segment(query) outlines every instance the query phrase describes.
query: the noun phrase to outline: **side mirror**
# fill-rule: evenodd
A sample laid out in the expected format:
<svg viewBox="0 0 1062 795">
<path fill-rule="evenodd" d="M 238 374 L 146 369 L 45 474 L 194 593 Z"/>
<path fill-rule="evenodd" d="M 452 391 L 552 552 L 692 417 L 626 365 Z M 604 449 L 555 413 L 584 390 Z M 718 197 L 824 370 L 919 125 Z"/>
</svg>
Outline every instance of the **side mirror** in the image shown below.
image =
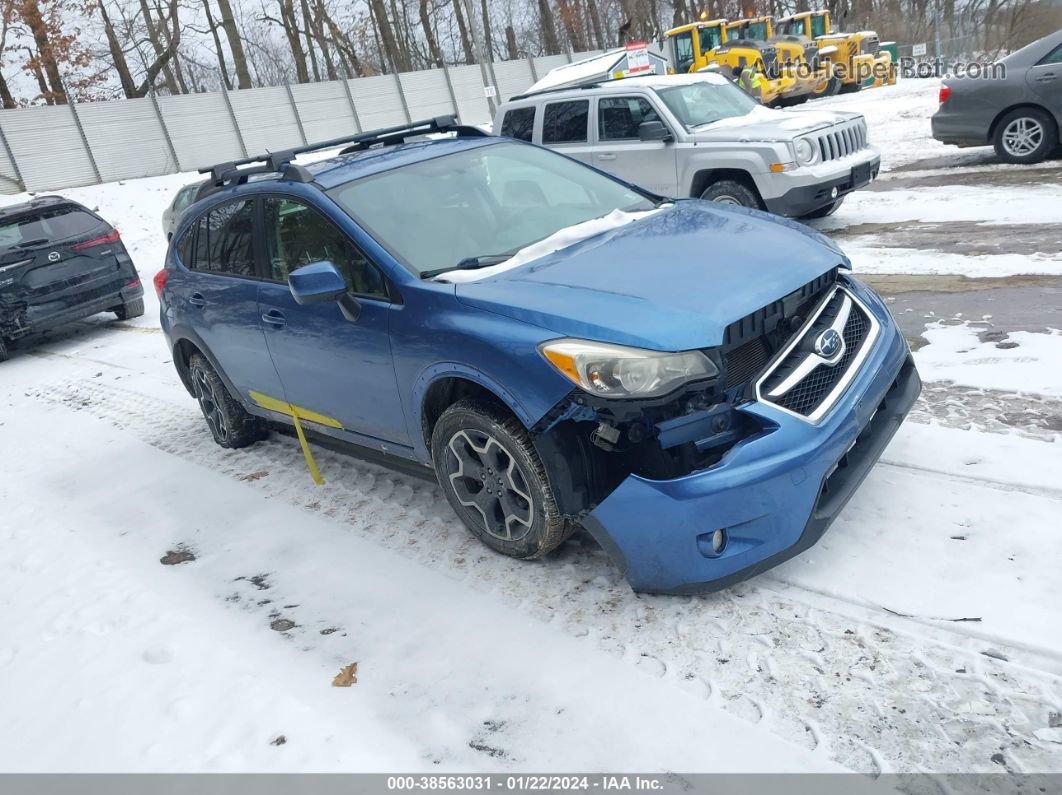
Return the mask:
<svg viewBox="0 0 1062 795">
<path fill-rule="evenodd" d="M 639 140 L 644 142 L 653 141 L 671 142 L 673 138 L 667 127 L 660 121 L 646 121 L 639 124 L 638 131 Z"/>
<path fill-rule="evenodd" d="M 337 299 L 348 292 L 347 283 L 334 264 L 328 261 L 320 261 L 299 268 L 291 272 L 288 277 L 289 288 L 296 302 L 301 305 L 323 302 Z"/>
</svg>

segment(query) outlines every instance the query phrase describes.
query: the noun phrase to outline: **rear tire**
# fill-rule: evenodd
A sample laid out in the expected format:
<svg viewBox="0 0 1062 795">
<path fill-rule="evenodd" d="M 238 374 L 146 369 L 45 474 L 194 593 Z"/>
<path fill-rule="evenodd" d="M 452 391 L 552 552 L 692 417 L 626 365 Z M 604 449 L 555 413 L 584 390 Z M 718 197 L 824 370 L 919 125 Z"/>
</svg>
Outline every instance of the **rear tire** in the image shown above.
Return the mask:
<svg viewBox="0 0 1062 795">
<path fill-rule="evenodd" d="M 456 402 L 445 410 L 434 427 L 431 442 L 433 460 L 440 486 L 458 517 L 479 540 L 496 551 L 516 559 L 538 559 L 551 552 L 572 534 L 576 527 L 560 513 L 543 463 L 526 431 L 516 418 L 499 406 L 483 400 L 467 399 Z"/>
<path fill-rule="evenodd" d="M 709 185 L 701 194 L 701 199 L 725 204 L 741 206 L 756 209 L 762 209 L 759 199 L 753 191 L 745 185 L 735 180 L 723 179 Z"/>
<path fill-rule="evenodd" d="M 189 362 L 189 374 L 194 393 L 215 442 L 221 447 L 233 449 L 245 447 L 265 438 L 269 434 L 264 421 L 248 413 L 229 393 L 219 375 L 203 355 L 196 353 L 191 356 Z"/>
<path fill-rule="evenodd" d="M 1059 145 L 1059 130 L 1050 115 L 1039 109 L 1030 107 L 1016 109 L 1003 116 L 996 125 L 993 131 L 992 142 L 998 157 L 1005 162 L 1017 164 L 1029 164 L 1041 162 Z"/>
<path fill-rule="evenodd" d="M 824 218 L 831 215 L 843 204 L 845 197 L 842 196 L 833 202 L 817 209 L 800 217 L 803 219 L 813 219 Z"/>
<path fill-rule="evenodd" d="M 143 298 L 139 297 L 125 302 L 113 310 L 119 320 L 126 320 L 142 316 L 145 312 L 145 308 Z"/>
</svg>

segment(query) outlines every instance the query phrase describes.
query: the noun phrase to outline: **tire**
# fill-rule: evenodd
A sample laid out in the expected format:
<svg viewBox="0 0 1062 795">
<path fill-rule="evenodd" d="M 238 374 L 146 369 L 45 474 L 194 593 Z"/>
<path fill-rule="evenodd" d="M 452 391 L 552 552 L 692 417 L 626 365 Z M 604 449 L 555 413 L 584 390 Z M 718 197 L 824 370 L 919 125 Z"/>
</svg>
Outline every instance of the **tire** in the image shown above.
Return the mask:
<svg viewBox="0 0 1062 795">
<path fill-rule="evenodd" d="M 831 215 L 843 204 L 845 197 L 842 196 L 833 202 L 802 216 L 803 219 L 813 219 L 824 218 Z"/>
<path fill-rule="evenodd" d="M 126 320 L 142 316 L 145 312 L 144 299 L 141 297 L 126 302 L 113 310 L 119 320 Z"/>
<path fill-rule="evenodd" d="M 249 414 L 229 393 L 220 377 L 203 355 L 196 353 L 191 356 L 189 362 L 189 373 L 194 393 L 215 442 L 221 447 L 233 449 L 245 447 L 265 438 L 268 432 L 264 421 Z"/>
<path fill-rule="evenodd" d="M 1042 162 L 1059 144 L 1059 135 L 1056 123 L 1047 113 L 1037 108 L 1018 108 L 1004 115 L 996 125 L 993 131 L 992 142 L 998 157 L 1005 162 L 1019 164 L 1028 164 Z"/>
<path fill-rule="evenodd" d="M 543 463 L 522 425 L 507 411 L 487 401 L 466 398 L 445 409 L 434 427 L 431 440 L 432 454 L 439 483 L 456 514 L 477 538 L 495 551 L 517 559 L 536 559 L 545 556 L 569 537 L 576 528 L 560 513 Z"/>
<path fill-rule="evenodd" d="M 841 90 L 843 84 L 839 77 L 835 75 L 829 79 L 825 88 L 819 95 L 822 97 L 829 97 L 837 95 Z"/>
<path fill-rule="evenodd" d="M 761 203 L 755 193 L 745 185 L 735 180 L 723 179 L 709 185 L 701 194 L 701 199 L 725 204 L 736 205 L 757 209 L 762 209 Z"/>
<path fill-rule="evenodd" d="M 861 81 L 856 81 L 846 84 L 842 84 L 838 92 L 844 94 L 851 93 L 856 93 L 862 90 L 863 86 Z"/>
</svg>

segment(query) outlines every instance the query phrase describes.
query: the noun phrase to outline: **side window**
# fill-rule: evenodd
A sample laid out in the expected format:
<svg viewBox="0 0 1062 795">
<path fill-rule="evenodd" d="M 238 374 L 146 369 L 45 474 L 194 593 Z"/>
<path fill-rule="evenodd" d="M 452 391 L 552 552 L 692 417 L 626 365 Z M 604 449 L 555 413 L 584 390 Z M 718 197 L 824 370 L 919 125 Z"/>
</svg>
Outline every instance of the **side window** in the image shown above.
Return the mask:
<svg viewBox="0 0 1062 795">
<path fill-rule="evenodd" d="M 530 142 L 532 138 L 535 115 L 535 107 L 525 107 L 508 110 L 503 118 L 500 135 Z"/>
<path fill-rule="evenodd" d="M 559 102 L 546 105 L 544 111 L 542 139 L 542 144 L 583 142 L 587 141 L 589 109 L 589 100 L 579 100 L 577 101 Z"/>
<path fill-rule="evenodd" d="M 660 121 L 659 116 L 647 100 L 641 97 L 607 97 L 599 100 L 598 113 L 598 132 L 600 140 L 613 140 L 638 139 L 638 126 L 644 121 Z"/>
<path fill-rule="evenodd" d="M 187 266 L 196 270 L 252 277 L 256 275 L 253 239 L 254 223 L 254 200 L 240 200 L 216 207 L 200 218 L 196 226 L 197 231 L 194 260 L 181 258 Z M 188 233 L 186 239 L 192 236 Z"/>
<path fill-rule="evenodd" d="M 192 268 L 195 266 L 193 261 L 195 236 L 196 226 L 191 226 L 186 231 L 180 240 L 177 247 L 177 252 L 179 260 L 185 267 Z"/>
<path fill-rule="evenodd" d="M 1062 44 L 1042 59 L 1037 65 L 1062 64 Z"/>
<path fill-rule="evenodd" d="M 271 279 L 285 283 L 290 272 L 305 265 L 325 260 L 332 262 L 345 277 L 352 292 L 360 295 L 387 298 L 386 284 L 381 273 L 354 245 L 343 232 L 317 211 L 302 203 L 291 199 L 272 197 L 265 199 L 265 219 Z"/>
</svg>

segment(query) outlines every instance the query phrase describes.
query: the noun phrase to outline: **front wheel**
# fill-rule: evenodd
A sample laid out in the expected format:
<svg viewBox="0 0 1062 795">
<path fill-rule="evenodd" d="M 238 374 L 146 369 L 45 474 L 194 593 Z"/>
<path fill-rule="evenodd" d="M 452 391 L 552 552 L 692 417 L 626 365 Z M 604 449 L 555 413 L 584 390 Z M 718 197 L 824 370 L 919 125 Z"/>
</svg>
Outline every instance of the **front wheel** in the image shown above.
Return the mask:
<svg viewBox="0 0 1062 795">
<path fill-rule="evenodd" d="M 761 209 L 761 205 L 757 196 L 752 190 L 740 182 L 724 179 L 716 182 L 707 187 L 701 194 L 701 199 L 725 204 L 741 206 L 757 209 Z"/>
<path fill-rule="evenodd" d="M 523 426 L 511 415 L 493 404 L 477 400 L 460 400 L 444 411 L 434 427 L 431 440 L 433 461 L 440 486 L 457 515 L 475 536 L 492 549 L 517 559 L 540 558 L 559 546 L 575 529 L 560 513 L 543 464 Z"/>
<path fill-rule="evenodd" d="M 996 125 L 993 135 L 993 145 L 999 158 L 1006 162 L 1020 164 L 1029 164 L 1043 161 L 1059 142 L 1058 130 L 1053 119 L 1046 113 L 1036 108 L 1018 108 L 1005 115 Z"/>
<path fill-rule="evenodd" d="M 268 434 L 265 424 L 261 419 L 249 414 L 229 393 L 220 377 L 203 355 L 196 353 L 191 356 L 189 362 L 189 372 L 194 395 L 199 404 L 209 429 L 216 443 L 221 447 L 234 449 L 244 447 L 262 439 Z"/>
</svg>

